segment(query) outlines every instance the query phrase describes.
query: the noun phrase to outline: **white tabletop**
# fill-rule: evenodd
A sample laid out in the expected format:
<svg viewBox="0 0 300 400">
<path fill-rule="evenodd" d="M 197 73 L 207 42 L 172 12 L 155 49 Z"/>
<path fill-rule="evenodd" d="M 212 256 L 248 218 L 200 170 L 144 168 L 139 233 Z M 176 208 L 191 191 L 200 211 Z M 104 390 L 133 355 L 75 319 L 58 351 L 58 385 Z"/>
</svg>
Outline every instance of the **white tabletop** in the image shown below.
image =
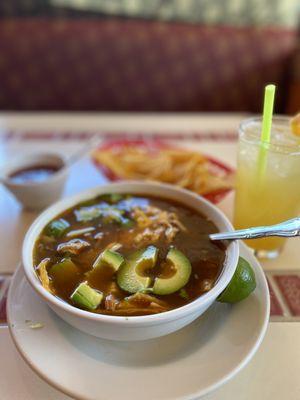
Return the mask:
<svg viewBox="0 0 300 400">
<path fill-rule="evenodd" d="M 196 146 L 204 152 L 211 154 L 233 166 L 235 162 L 236 143 L 231 140 L 216 141 L 213 137 L 204 141 L 198 140 L 196 145 L 190 133 L 208 131 L 236 132 L 238 124 L 245 115 L 215 114 L 167 114 L 163 115 L 153 114 L 98 114 L 94 113 L 84 114 L 64 114 L 6 113 L 0 115 L 0 140 L 8 130 L 37 131 L 54 131 L 69 130 L 80 132 L 87 130 L 109 132 L 137 132 L 162 133 L 171 137 L 175 133 L 187 133 L 184 146 Z M 288 322 L 271 322 L 265 339 L 257 354 L 247 367 L 229 383 L 206 398 L 212 400 L 227 400 L 232 399 L 247 400 L 254 399 L 275 400 L 285 398 L 296 400 L 300 399 L 300 382 L 298 378 L 300 367 L 300 322 Z M 0 330 L 0 344 L 2 364 L 0 376 L 0 400 L 28 399 L 59 400 L 68 398 L 42 381 L 36 376 L 19 356 L 10 339 L 7 327 L 2 326 Z M 27 228 L 36 215 L 36 213 L 22 212 L 19 206 L 6 190 L 0 187 L 0 274 L 13 272 L 20 258 L 21 243 Z M 97 171 L 83 159 L 72 171 L 66 190 L 65 195 L 101 182 Z M 262 263 L 266 271 L 291 271 L 297 275 L 300 271 L 298 241 L 289 241 L 283 254 L 278 260 Z M 21 143 L 14 139 L 0 145 L 0 162 L 20 151 L 30 151 L 33 143 L 29 140 Z M 59 143 L 60 151 L 70 154 L 80 147 L 83 143 L 75 140 Z M 233 196 L 231 195 L 220 203 L 220 207 L 230 218 L 233 204 Z M 88 178 L 79 182 L 76 178 L 76 169 L 88 168 Z M 42 148 L 46 145 L 43 140 L 35 140 L 35 149 Z"/>
</svg>

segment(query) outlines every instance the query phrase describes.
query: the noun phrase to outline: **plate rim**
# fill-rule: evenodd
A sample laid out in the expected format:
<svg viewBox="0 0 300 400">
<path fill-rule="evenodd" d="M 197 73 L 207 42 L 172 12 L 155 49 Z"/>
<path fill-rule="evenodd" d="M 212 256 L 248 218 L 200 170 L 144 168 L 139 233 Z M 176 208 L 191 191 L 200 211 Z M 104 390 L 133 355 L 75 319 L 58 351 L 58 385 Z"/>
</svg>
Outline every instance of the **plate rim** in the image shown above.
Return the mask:
<svg viewBox="0 0 300 400">
<path fill-rule="evenodd" d="M 246 253 L 246 258 L 253 258 L 256 262 L 255 268 L 256 272 L 259 272 L 260 278 L 259 277 L 263 290 L 262 292 L 265 296 L 264 302 L 265 304 L 265 309 L 263 322 L 259 333 L 254 344 L 243 359 L 233 368 L 220 379 L 217 382 L 213 383 L 197 392 L 186 395 L 183 397 L 177 397 L 172 400 L 195 400 L 209 394 L 222 386 L 228 382 L 242 370 L 250 361 L 256 353 L 264 338 L 268 327 L 270 312 L 270 295 L 266 277 L 260 263 L 251 251 L 242 241 L 240 244 L 242 256 Z M 17 275 L 22 274 L 22 265 L 19 263 L 10 283 L 7 299 L 7 303 L 6 307 L 8 327 L 10 335 L 15 346 L 22 358 L 31 369 L 35 373 L 45 382 L 53 388 L 70 397 L 80 400 L 90 400 L 90 398 L 85 396 L 78 396 L 78 394 L 49 378 L 46 373 L 41 372 L 38 368 L 30 359 L 22 348 L 13 332 L 11 318 L 11 312 L 12 296 L 14 284 Z M 24 272 L 23 274 L 24 278 L 26 279 Z"/>
</svg>

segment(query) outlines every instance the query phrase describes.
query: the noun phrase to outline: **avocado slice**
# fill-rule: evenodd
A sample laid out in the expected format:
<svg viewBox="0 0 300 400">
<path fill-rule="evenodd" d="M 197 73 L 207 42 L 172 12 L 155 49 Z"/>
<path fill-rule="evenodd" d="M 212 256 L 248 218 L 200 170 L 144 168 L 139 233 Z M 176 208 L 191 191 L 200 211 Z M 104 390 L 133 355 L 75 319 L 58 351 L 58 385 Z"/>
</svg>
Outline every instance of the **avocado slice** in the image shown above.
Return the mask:
<svg viewBox="0 0 300 400">
<path fill-rule="evenodd" d="M 175 267 L 176 271 L 172 277 L 168 278 L 156 278 L 154 282 L 153 289 L 154 294 L 162 295 L 166 295 L 171 294 L 177 291 L 186 285 L 189 280 L 191 274 L 192 268 L 189 260 L 182 252 L 175 248 L 171 248 L 167 254 L 166 261 L 171 263 Z"/>
<path fill-rule="evenodd" d="M 118 193 L 111 193 L 109 194 L 105 194 L 98 197 L 98 201 L 99 200 L 111 203 L 117 203 L 122 200 L 124 196 L 122 194 Z"/>
<path fill-rule="evenodd" d="M 63 236 L 65 232 L 70 226 L 69 222 L 62 218 L 60 218 L 60 219 L 52 221 L 46 226 L 45 232 L 48 236 L 56 238 L 59 238 Z"/>
<path fill-rule="evenodd" d="M 77 287 L 70 297 L 73 302 L 78 306 L 82 308 L 84 308 L 88 310 L 94 310 L 98 307 L 101 302 L 103 298 L 103 294 L 90 287 L 86 282 L 83 282 Z"/>
<path fill-rule="evenodd" d="M 132 254 L 121 266 L 118 271 L 117 278 L 117 282 L 120 287 L 124 290 L 130 293 L 135 293 L 144 290 L 150 286 L 151 282 L 151 278 L 146 276 L 142 276 L 141 273 L 143 269 L 149 269 L 154 267 L 156 263 L 158 255 L 158 249 L 154 246 L 149 246 L 145 249 L 141 249 Z"/>
<path fill-rule="evenodd" d="M 117 271 L 124 261 L 124 259 L 121 254 L 117 252 L 107 249 L 106 249 L 98 256 L 93 265 L 93 268 L 97 268 L 102 266 L 104 264 L 108 264 L 113 270 Z"/>
<path fill-rule="evenodd" d="M 55 264 L 50 268 L 49 272 L 49 276 L 56 282 L 60 285 L 64 285 L 68 283 L 73 281 L 79 273 L 79 269 L 78 268 L 72 260 L 68 258 L 64 258 L 61 262 Z"/>
</svg>

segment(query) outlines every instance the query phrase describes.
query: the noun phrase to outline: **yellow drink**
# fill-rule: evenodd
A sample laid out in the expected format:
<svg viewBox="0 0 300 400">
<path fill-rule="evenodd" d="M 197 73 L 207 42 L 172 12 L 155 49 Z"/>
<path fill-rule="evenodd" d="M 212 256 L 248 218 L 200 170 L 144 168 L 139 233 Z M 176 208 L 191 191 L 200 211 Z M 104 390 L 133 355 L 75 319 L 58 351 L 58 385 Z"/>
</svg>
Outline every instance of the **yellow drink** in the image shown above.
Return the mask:
<svg viewBox="0 0 300 400">
<path fill-rule="evenodd" d="M 241 124 L 238 157 L 238 166 L 236 184 L 236 193 L 234 219 L 235 229 L 274 224 L 297 216 L 300 210 L 300 140 L 290 132 L 288 117 L 274 117 L 271 136 L 271 142 L 267 151 L 267 159 L 264 173 L 260 175 L 258 169 L 258 158 L 260 147 L 261 118 L 246 120 Z M 275 237 L 247 241 L 248 245 L 257 251 L 258 256 L 274 257 L 278 254 L 286 239 Z"/>
</svg>

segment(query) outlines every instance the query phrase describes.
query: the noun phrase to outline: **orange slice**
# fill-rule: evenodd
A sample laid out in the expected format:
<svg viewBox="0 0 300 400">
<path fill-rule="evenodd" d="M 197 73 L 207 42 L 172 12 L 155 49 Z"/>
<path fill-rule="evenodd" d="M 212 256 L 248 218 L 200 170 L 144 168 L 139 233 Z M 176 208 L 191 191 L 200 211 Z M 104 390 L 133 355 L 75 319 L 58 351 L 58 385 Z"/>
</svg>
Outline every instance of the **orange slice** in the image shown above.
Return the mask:
<svg viewBox="0 0 300 400">
<path fill-rule="evenodd" d="M 290 123 L 291 125 L 291 129 L 293 133 L 294 134 L 300 137 L 300 113 L 297 114 L 297 115 L 292 118 Z"/>
</svg>

